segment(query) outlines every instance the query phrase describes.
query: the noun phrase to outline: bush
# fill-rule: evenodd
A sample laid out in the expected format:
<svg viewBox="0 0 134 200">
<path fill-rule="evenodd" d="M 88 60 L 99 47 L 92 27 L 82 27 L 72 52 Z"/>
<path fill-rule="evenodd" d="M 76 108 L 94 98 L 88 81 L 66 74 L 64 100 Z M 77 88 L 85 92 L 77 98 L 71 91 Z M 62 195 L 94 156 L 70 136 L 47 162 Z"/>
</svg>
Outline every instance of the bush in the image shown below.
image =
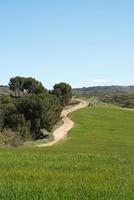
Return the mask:
<svg viewBox="0 0 134 200">
<path fill-rule="evenodd" d="M 26 121 L 29 121 L 31 125 L 30 131 L 33 139 L 37 139 L 42 138 L 42 131 L 41 133 L 40 129 L 46 129 L 47 131 L 51 131 L 56 122 L 58 121 L 60 116 L 61 110 L 60 102 L 56 96 L 45 93 L 43 94 L 39 94 L 37 95 L 33 94 L 27 95 L 19 99 L 17 105 L 17 110 L 22 114 L 25 116 Z"/>
</svg>

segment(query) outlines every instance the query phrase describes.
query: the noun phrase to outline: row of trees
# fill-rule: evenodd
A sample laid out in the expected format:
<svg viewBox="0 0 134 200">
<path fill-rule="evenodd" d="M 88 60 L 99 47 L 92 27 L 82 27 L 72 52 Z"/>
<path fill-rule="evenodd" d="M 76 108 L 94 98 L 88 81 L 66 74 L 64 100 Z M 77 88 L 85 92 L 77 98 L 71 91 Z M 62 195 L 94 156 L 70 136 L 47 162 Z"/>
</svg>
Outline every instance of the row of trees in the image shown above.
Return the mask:
<svg viewBox="0 0 134 200">
<path fill-rule="evenodd" d="M 9 86 L 13 92 L 13 96 L 1 96 L 0 101 L 0 128 L 2 132 L 5 129 L 10 129 L 18 134 L 23 140 L 27 140 L 28 138 L 37 139 L 44 137 L 44 130 L 48 131 L 50 132 L 53 128 L 53 126 L 57 123 L 60 118 L 61 112 L 64 106 L 69 104 L 72 94 L 71 86 L 65 83 L 59 83 L 54 86 L 53 90 L 49 91 L 39 82 L 32 78 L 16 77 L 10 79 Z"/>
</svg>

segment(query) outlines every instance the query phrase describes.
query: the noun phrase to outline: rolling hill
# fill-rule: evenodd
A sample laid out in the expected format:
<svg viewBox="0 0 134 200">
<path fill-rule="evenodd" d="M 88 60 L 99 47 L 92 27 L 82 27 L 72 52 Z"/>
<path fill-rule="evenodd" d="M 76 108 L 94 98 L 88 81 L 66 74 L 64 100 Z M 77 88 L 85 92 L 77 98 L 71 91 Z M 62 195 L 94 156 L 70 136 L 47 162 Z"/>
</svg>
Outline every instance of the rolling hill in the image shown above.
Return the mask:
<svg viewBox="0 0 134 200">
<path fill-rule="evenodd" d="M 11 91 L 8 86 L 0 86 L 0 95 L 7 95 L 11 94 Z"/>
<path fill-rule="evenodd" d="M 0 149 L 0 199 L 5 200 L 17 200 L 24 199 L 28 200 L 45 199 L 66 200 L 73 199 L 82 200 L 80 199 L 101 200 L 134 200 L 134 144 L 134 125 L 133 121 L 134 117 L 134 112 L 130 110 L 105 106 L 97 106 L 95 107 L 88 107 L 70 114 L 71 119 L 75 122 L 75 127 L 70 131 L 67 139 L 60 143 L 54 146 L 45 148 L 26 148 Z"/>
<path fill-rule="evenodd" d="M 91 95 L 89 94 L 94 95 L 92 94 L 96 95 L 110 93 L 121 93 L 134 94 L 134 86 L 98 86 L 94 87 L 86 87 L 78 88 L 74 88 L 73 91 L 75 94 L 84 94 L 84 95 L 86 94 Z"/>
</svg>

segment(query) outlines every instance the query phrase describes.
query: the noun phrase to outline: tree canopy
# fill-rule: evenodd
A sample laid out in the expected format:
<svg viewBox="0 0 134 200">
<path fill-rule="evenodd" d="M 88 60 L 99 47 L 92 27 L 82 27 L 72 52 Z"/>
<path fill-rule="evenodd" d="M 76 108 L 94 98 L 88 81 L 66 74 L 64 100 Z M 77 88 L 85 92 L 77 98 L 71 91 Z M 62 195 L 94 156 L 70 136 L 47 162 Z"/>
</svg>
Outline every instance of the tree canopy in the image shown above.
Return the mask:
<svg viewBox="0 0 134 200">
<path fill-rule="evenodd" d="M 31 94 L 26 96 L 20 99 L 17 104 L 17 110 L 22 114 L 25 116 L 26 121 L 29 121 L 31 125 L 31 129 L 30 127 L 32 138 L 37 139 L 43 136 L 42 135 L 41 129 L 46 129 L 47 131 L 51 131 L 56 122 L 58 121 L 60 116 L 61 110 L 60 102 L 56 96 L 52 95 L 45 93 L 47 94 L 37 94 L 39 95 Z"/>
<path fill-rule="evenodd" d="M 63 83 L 55 84 L 53 91 L 50 93 L 45 89 L 42 83 L 31 77 L 27 78 L 17 76 L 10 79 L 9 86 L 12 91 L 14 91 L 15 95 L 7 96 L 6 95 L 0 96 L 0 131 L 8 130 L 9 129 L 15 133 L 20 137 L 22 141 L 24 141 L 30 138 L 34 139 L 34 140 L 43 138 L 45 130 L 48 132 L 51 132 L 55 124 L 59 121 L 63 107 L 69 103 L 72 96 L 72 90 L 70 84 Z"/>
<path fill-rule="evenodd" d="M 58 84 L 55 84 L 53 88 L 54 89 L 53 92 L 59 99 L 61 103 L 62 106 L 68 105 L 72 97 L 72 89 L 70 85 L 66 83 L 62 82 Z"/>
<path fill-rule="evenodd" d="M 42 84 L 42 83 L 33 78 L 30 77 L 26 78 L 17 76 L 15 77 L 10 79 L 9 86 L 10 89 L 15 92 L 15 96 L 21 96 L 21 94 L 25 92 L 28 93 L 33 93 L 38 94 L 44 92 L 46 92 L 47 91 Z"/>
</svg>

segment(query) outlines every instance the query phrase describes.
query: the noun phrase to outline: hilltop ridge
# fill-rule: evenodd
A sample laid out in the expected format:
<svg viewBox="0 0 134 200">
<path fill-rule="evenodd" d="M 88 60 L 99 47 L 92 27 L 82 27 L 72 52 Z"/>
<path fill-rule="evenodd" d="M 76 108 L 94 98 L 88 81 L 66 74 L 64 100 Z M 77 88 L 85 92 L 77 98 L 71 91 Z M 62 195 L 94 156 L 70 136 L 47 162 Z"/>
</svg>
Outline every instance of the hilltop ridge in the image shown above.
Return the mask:
<svg viewBox="0 0 134 200">
<path fill-rule="evenodd" d="M 118 86 L 114 85 L 116 86 L 98 86 L 90 87 L 74 88 L 73 91 L 74 93 L 81 94 L 98 94 L 113 93 L 121 93 L 134 94 L 134 87 L 133 85 L 129 86 Z"/>
</svg>

